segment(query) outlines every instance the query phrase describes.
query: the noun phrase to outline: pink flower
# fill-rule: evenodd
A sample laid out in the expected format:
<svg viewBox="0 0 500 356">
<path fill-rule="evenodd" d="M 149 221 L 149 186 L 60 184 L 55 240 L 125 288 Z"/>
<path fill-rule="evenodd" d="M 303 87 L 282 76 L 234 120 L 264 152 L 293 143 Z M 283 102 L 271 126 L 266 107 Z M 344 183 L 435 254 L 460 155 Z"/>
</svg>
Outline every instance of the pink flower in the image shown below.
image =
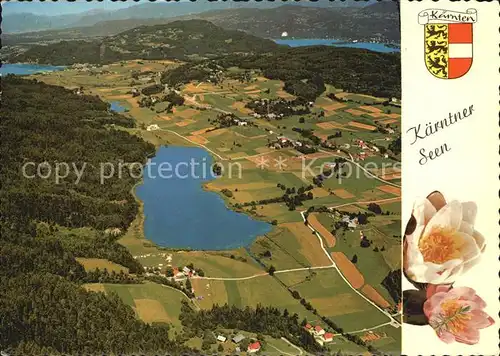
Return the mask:
<svg viewBox="0 0 500 356">
<path fill-rule="evenodd" d="M 428 320 L 430 326 L 432 326 L 439 338 L 446 343 L 458 342 L 471 345 L 479 342 L 479 330 L 487 327 L 493 324 L 494 320 L 482 310 L 486 307 L 486 304 L 476 293 L 474 289 L 467 287 L 459 287 L 450 289 L 450 286 L 441 286 L 429 285 L 427 292 L 428 298 L 424 304 L 424 312 Z"/>
</svg>

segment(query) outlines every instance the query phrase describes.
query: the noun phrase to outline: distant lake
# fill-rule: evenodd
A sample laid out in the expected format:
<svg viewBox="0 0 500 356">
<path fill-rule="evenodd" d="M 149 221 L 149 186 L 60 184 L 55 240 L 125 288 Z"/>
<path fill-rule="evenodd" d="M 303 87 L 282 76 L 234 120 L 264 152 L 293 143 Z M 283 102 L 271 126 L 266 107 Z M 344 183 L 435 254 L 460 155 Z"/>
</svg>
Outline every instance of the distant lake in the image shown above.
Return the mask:
<svg viewBox="0 0 500 356">
<path fill-rule="evenodd" d="M 342 47 L 361 48 L 370 50 L 378 52 L 398 52 L 400 51 L 399 47 L 395 48 L 382 43 L 359 42 L 353 43 L 340 40 L 328 39 L 273 39 L 277 44 L 288 45 L 292 47 L 309 46 L 322 45 Z"/>
<path fill-rule="evenodd" d="M 66 67 L 62 66 L 41 65 L 35 64 L 27 64 L 17 63 L 15 64 L 2 64 L 2 67 L 0 69 L 0 73 L 3 75 L 11 74 L 18 75 L 28 75 L 37 73 L 41 72 L 52 71 L 59 71 L 64 69 Z"/>
<path fill-rule="evenodd" d="M 137 196 L 143 201 L 145 218 L 144 228 L 146 237 L 160 246 L 176 248 L 190 248 L 198 250 L 216 250 L 231 249 L 246 246 L 253 242 L 256 237 L 271 231 L 271 224 L 255 220 L 245 214 L 238 213 L 227 208 L 223 199 L 216 193 L 203 190 L 202 184 L 212 179 L 210 166 L 214 163 L 211 157 L 205 149 L 197 147 L 160 147 L 156 155 L 144 169 L 144 183 L 136 188 Z M 170 172 L 174 177 L 167 178 L 166 168 L 169 163 L 172 168 Z M 179 173 L 178 178 L 173 174 L 177 165 Z M 164 178 L 158 176 L 162 168 Z M 196 166 L 192 165 L 186 166 L 192 162 L 197 162 Z M 203 170 L 203 163 L 209 168 Z M 193 170 L 194 174 L 186 174 Z M 148 168 L 152 174 L 147 174 Z M 202 178 L 205 171 L 206 178 Z M 187 175 L 186 179 L 181 177 Z"/>
<path fill-rule="evenodd" d="M 121 103 L 116 101 L 112 101 L 111 103 L 110 101 L 111 106 L 111 110 L 117 112 L 122 112 L 126 111 L 127 108 L 121 105 Z"/>
</svg>

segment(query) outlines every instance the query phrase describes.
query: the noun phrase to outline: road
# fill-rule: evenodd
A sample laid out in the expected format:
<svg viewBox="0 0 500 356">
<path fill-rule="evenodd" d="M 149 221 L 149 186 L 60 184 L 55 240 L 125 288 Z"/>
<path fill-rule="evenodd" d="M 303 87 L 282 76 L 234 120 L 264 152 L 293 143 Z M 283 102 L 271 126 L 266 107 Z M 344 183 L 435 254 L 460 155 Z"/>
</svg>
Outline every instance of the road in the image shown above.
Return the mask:
<svg viewBox="0 0 500 356">
<path fill-rule="evenodd" d="M 307 224 L 307 225 L 314 233 L 319 240 L 322 249 L 325 254 L 332 263 L 334 267 L 341 277 L 350 288 L 369 303 L 382 313 L 388 317 L 392 321 L 388 324 L 394 325 L 399 325 L 399 322 L 392 317 L 392 315 L 381 308 L 375 303 L 366 297 L 360 292 L 355 288 L 349 282 L 342 273 L 324 246 L 321 236 L 311 225 Z M 305 210 L 301 214 L 301 215 L 305 223 L 306 221 L 305 214 L 304 216 Z M 338 207 L 340 206 L 335 206 Z"/>
<path fill-rule="evenodd" d="M 367 328 L 351 331 L 346 331 L 345 333 L 351 334 L 360 333 L 368 331 L 377 329 L 378 328 L 382 327 L 386 325 L 390 325 L 393 323 L 389 322 L 385 322 L 387 323 L 380 324 L 373 327 Z M 338 333 L 337 333 L 333 335 L 343 335 Z"/>
<path fill-rule="evenodd" d="M 391 182 L 383 179 L 372 173 L 351 159 L 349 159 L 344 156 L 338 155 L 331 152 L 319 149 L 320 152 L 326 153 L 332 156 L 343 158 L 350 162 L 359 168 L 363 171 L 368 175 L 377 180 L 389 185 L 396 187 L 401 188 L 401 186 Z M 168 129 L 161 129 L 158 131 L 165 131 L 174 134 L 179 137 L 195 145 L 202 147 L 214 155 L 221 160 L 226 161 L 230 159 L 224 157 L 212 150 L 206 146 L 197 142 L 191 140 L 185 136 L 180 134 L 175 131 Z M 268 152 L 260 153 L 261 154 L 243 156 L 236 158 L 239 160 L 249 158 L 256 157 L 268 154 Z M 220 110 L 220 112 L 229 113 L 222 110 Z"/>
<path fill-rule="evenodd" d="M 354 161 L 352 156 L 350 153 L 350 159 L 349 159 L 344 156 L 335 154 L 331 152 L 321 149 L 319 149 L 319 151 L 324 153 L 328 153 L 334 156 L 342 158 L 358 167 L 368 175 L 384 183 L 392 186 L 401 188 L 401 186 L 391 182 L 383 179 L 373 174 L 368 170 L 361 166 L 361 165 Z"/>
<path fill-rule="evenodd" d="M 165 131 L 176 135 L 191 143 L 202 147 L 217 157 L 221 160 L 226 160 L 228 159 L 221 156 L 206 146 L 204 145 L 191 140 L 184 136 L 172 130 L 166 129 L 161 129 L 158 131 Z"/>
<path fill-rule="evenodd" d="M 245 277 L 208 277 L 194 276 L 190 278 L 193 279 L 212 280 L 231 281 L 238 281 L 247 280 L 255 278 L 270 275 L 266 272 L 260 273 Z M 274 274 L 287 273 L 301 271 L 305 271 L 321 269 L 325 269 L 334 268 L 334 265 L 329 265 L 327 266 L 305 267 L 302 268 L 290 269 L 275 271 Z"/>
</svg>

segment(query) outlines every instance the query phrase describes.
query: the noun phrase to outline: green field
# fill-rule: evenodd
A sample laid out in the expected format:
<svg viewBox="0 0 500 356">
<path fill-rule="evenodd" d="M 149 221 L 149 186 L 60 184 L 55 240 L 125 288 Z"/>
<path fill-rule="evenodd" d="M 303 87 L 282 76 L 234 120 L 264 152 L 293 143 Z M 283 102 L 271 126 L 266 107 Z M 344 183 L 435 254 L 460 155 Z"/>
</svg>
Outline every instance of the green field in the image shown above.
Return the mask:
<svg viewBox="0 0 500 356">
<path fill-rule="evenodd" d="M 384 298 L 390 304 L 394 303 L 386 289 L 380 284 L 390 271 L 400 268 L 400 249 L 401 247 L 399 239 L 393 238 L 392 234 L 388 236 L 379 230 L 383 226 L 388 227 L 399 228 L 399 216 L 377 216 L 368 218 L 369 223 L 365 225 L 359 225 L 357 229 L 344 231 L 340 233 L 335 234 L 337 239 L 335 247 L 329 250 L 343 252 L 350 260 L 355 254 L 357 258 L 356 266 L 363 275 L 366 282 L 373 286 Z M 330 214 L 321 213 L 318 217 L 323 226 L 329 229 L 333 228 L 333 220 Z M 371 246 L 365 248 L 360 246 L 360 230 L 372 242 Z M 390 225 L 382 225 L 386 223 L 390 223 Z"/>
<path fill-rule="evenodd" d="M 278 275 L 280 279 L 293 290 L 297 291 L 301 297 L 306 299 L 320 314 L 329 318 L 346 331 L 348 332 L 364 328 L 369 328 L 390 320 L 351 289 L 334 269 L 318 270 L 312 272 L 304 272 L 294 273 L 294 276 Z"/>
<path fill-rule="evenodd" d="M 143 284 L 124 285 L 114 284 L 104 284 L 106 293 L 116 293 L 122 299 L 124 303 L 132 307 L 140 318 L 146 322 L 153 323 L 170 323 L 176 327 L 180 327 L 179 314 L 180 316 L 181 300 L 188 300 L 182 293 L 177 290 L 151 282 L 147 282 Z"/>
</svg>

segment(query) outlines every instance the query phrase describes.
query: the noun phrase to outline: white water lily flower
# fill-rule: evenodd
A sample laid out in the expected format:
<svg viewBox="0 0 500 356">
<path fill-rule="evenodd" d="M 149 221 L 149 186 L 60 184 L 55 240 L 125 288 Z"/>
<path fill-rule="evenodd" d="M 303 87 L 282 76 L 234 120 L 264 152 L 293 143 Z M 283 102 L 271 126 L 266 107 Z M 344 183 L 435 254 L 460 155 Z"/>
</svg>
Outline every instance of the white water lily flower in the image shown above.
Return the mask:
<svg viewBox="0 0 500 356">
<path fill-rule="evenodd" d="M 441 193 L 435 192 L 425 199 L 416 201 L 412 213 L 415 227 L 413 231 L 408 231 L 405 236 L 404 259 L 404 268 L 406 274 L 413 282 L 437 284 L 452 284 L 458 276 L 465 272 L 478 262 L 485 247 L 485 239 L 480 233 L 474 230 L 474 224 L 478 206 L 472 202 L 461 202 L 454 200 L 447 203 Z"/>
</svg>

